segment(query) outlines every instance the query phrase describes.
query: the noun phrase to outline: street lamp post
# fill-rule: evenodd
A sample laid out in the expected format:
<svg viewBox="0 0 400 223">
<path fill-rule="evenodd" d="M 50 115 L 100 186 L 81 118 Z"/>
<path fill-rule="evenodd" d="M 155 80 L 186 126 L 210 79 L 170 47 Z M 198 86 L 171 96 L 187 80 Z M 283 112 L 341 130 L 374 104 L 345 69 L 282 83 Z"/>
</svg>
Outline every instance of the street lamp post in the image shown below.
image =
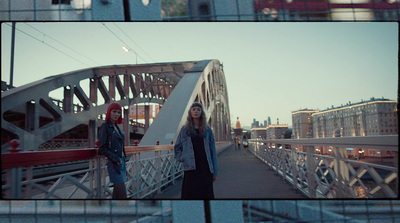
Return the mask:
<svg viewBox="0 0 400 223">
<path fill-rule="evenodd" d="M 138 56 L 136 52 L 129 48 L 125 46 L 123 46 L 122 49 L 126 52 L 133 52 L 135 54 L 136 58 L 136 64 L 138 64 L 138 57 L 137 59 Z"/>
<path fill-rule="evenodd" d="M 10 80 L 9 89 L 13 88 L 13 76 L 14 60 L 14 56 L 15 40 L 15 26 L 16 26 L 15 22 L 12 22 L 12 36 L 11 51 L 10 74 Z"/>
</svg>

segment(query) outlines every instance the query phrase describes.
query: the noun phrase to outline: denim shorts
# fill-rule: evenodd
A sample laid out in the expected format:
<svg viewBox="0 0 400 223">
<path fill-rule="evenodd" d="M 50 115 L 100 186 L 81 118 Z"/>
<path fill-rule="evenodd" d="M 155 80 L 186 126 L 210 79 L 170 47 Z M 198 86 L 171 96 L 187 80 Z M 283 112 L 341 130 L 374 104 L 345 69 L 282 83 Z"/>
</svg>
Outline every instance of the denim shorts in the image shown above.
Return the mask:
<svg viewBox="0 0 400 223">
<path fill-rule="evenodd" d="M 114 166 L 113 162 L 109 160 L 107 162 L 107 167 L 109 175 L 110 181 L 111 182 L 115 184 L 116 183 L 121 183 L 126 182 L 126 167 L 125 158 L 122 158 L 122 164 L 118 165 L 119 166 Z M 116 170 L 116 168 L 119 168 L 120 170 L 120 175 Z"/>
</svg>

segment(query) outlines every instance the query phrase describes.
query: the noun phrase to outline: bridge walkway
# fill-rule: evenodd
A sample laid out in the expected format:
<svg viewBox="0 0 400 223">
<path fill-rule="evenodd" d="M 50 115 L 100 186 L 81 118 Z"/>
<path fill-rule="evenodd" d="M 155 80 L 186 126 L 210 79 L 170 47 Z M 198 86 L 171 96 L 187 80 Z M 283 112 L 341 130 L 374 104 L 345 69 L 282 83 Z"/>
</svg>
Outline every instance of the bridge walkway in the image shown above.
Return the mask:
<svg viewBox="0 0 400 223">
<path fill-rule="evenodd" d="M 244 153 L 243 149 L 236 150 L 234 144 L 222 152 L 218 154 L 219 170 L 219 176 L 214 184 L 214 189 L 215 199 L 291 199 L 308 198 L 300 192 L 296 191 L 288 182 L 286 182 L 272 170 L 269 169 L 266 164 L 261 161 L 250 152 Z M 174 184 L 170 186 L 152 198 L 156 199 L 180 199 L 181 193 L 182 178 Z"/>
</svg>

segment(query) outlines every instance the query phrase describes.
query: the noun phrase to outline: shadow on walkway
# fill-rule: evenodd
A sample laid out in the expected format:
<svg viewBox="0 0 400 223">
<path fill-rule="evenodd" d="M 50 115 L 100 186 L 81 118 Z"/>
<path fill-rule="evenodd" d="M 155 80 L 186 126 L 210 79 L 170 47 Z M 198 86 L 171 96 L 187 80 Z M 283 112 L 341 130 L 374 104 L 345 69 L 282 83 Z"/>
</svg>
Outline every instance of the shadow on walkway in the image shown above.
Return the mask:
<svg viewBox="0 0 400 223">
<path fill-rule="evenodd" d="M 219 169 L 219 176 L 214 183 L 214 193 L 216 199 L 303 199 L 307 197 L 300 192 L 295 190 L 292 185 L 285 181 L 272 170 L 269 169 L 266 164 L 249 152 L 245 155 L 243 150 L 236 150 L 233 145 L 218 155 Z M 180 199 L 180 194 L 182 182 L 182 179 L 167 188 L 159 194 L 153 197 L 155 199 Z"/>
</svg>

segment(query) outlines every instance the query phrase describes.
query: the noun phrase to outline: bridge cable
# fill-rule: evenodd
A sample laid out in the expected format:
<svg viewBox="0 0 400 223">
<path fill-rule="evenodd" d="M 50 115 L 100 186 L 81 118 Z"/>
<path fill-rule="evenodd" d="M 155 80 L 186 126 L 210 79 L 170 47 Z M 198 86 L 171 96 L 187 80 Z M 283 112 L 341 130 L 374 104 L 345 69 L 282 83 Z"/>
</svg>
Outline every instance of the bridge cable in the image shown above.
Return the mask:
<svg viewBox="0 0 400 223">
<path fill-rule="evenodd" d="M 98 65 L 102 65 L 101 64 L 88 57 L 76 50 L 66 45 L 50 36 L 44 33 L 36 28 L 32 26 L 27 23 L 24 23 L 33 29 L 39 32 L 45 36 L 46 36 L 60 44 L 69 49 L 86 58 L 90 60 L 96 64 Z"/>
<path fill-rule="evenodd" d="M 92 67 L 91 66 L 75 58 L 60 50 L 55 47 L 54 47 L 49 44 L 44 42 L 44 41 L 37 38 L 17 28 L 15 29 L 19 31 L 22 33 L 23 33 L 28 36 L 46 45 L 51 48 L 52 48 L 57 51 L 75 60 L 76 61 L 85 65 L 88 67 Z M 11 27 L 12 26 L 7 23 L 4 23 L 7 25 Z"/>
<path fill-rule="evenodd" d="M 125 33 L 117 24 L 113 23 L 125 36 L 129 39 L 141 50 L 154 62 L 156 62 L 148 53 L 137 44 L 134 40 L 130 38 L 130 36 Z"/>
<path fill-rule="evenodd" d="M 105 28 L 107 29 L 117 38 L 125 45 L 129 47 L 129 49 L 131 49 L 136 55 L 137 56 L 143 60 L 145 62 L 147 61 L 141 57 L 137 52 L 130 47 L 129 46 L 128 44 L 123 41 L 120 37 L 117 36 L 119 35 L 117 35 L 109 28 L 104 24 L 106 23 L 102 23 Z"/>
</svg>

